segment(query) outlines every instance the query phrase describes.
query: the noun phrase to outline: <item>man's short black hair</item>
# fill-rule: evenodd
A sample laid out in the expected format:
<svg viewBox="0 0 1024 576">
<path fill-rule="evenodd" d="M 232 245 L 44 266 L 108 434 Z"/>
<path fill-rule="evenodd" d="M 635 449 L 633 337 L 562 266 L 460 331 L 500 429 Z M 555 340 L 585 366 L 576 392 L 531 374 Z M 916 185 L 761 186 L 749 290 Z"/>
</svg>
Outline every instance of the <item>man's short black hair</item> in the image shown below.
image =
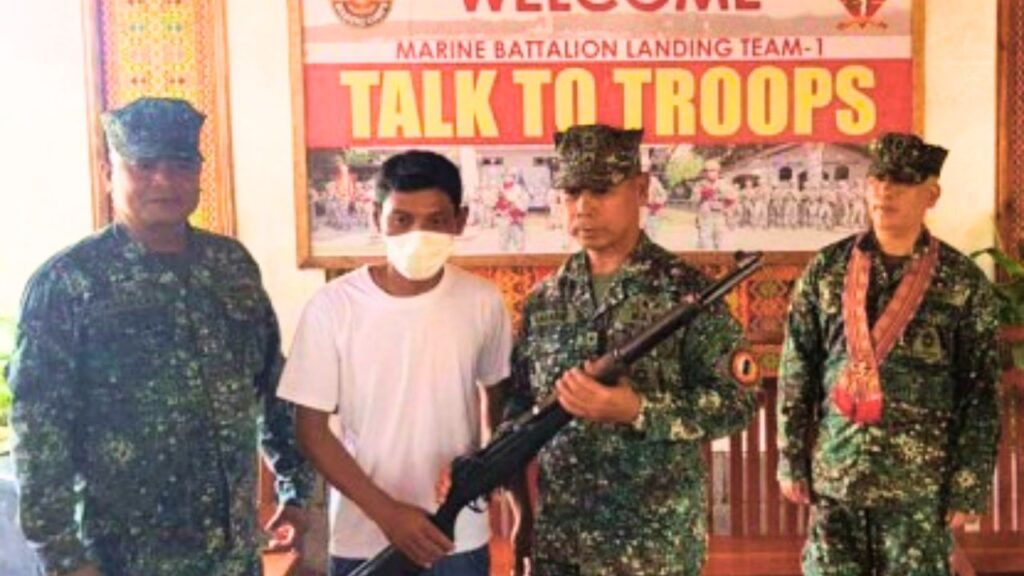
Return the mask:
<svg viewBox="0 0 1024 576">
<path fill-rule="evenodd" d="M 459 170 L 452 161 L 442 155 L 430 151 L 418 150 L 411 150 L 391 156 L 384 162 L 377 185 L 376 196 L 377 203 L 382 203 L 394 192 L 412 192 L 430 188 L 440 189 L 449 198 L 456 209 L 460 208 L 462 204 L 463 187 Z"/>
</svg>

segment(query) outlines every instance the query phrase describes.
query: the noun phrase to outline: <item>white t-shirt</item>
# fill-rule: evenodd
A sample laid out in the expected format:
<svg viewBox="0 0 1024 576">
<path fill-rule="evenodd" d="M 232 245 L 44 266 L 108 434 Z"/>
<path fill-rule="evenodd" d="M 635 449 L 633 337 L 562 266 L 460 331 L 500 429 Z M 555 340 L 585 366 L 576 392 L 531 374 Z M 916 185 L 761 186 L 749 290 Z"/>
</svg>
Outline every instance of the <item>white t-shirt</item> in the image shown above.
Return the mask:
<svg viewBox="0 0 1024 576">
<path fill-rule="evenodd" d="M 329 283 L 315 294 L 304 310 L 278 390 L 278 397 L 321 411 L 332 412 L 331 428 L 365 473 L 392 498 L 436 511 L 435 485 L 443 465 L 479 447 L 480 405 L 476 384 L 491 385 L 508 376 L 511 339 L 510 319 L 498 290 L 487 281 L 452 265 L 446 265 L 441 282 L 427 293 L 411 297 L 392 297 L 375 284 L 366 265 Z M 348 558 L 370 558 L 389 543 L 380 529 L 354 503 L 332 488 L 330 497 L 331 555 Z M 465 508 L 457 520 L 455 533 L 456 553 L 484 546 L 489 538 L 488 516 Z"/>
</svg>

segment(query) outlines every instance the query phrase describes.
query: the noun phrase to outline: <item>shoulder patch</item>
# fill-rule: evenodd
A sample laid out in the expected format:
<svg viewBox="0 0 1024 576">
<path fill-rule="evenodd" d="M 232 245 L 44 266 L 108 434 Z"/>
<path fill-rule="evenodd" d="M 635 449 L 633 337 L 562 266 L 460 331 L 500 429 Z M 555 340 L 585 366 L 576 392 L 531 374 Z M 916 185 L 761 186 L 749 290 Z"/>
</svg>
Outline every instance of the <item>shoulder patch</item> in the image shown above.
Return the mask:
<svg viewBox="0 0 1024 576">
<path fill-rule="evenodd" d="M 742 349 L 734 352 L 731 357 L 730 362 L 730 373 L 733 378 L 742 385 L 748 387 L 757 385 L 760 380 L 760 368 L 755 358 L 751 352 Z"/>
</svg>

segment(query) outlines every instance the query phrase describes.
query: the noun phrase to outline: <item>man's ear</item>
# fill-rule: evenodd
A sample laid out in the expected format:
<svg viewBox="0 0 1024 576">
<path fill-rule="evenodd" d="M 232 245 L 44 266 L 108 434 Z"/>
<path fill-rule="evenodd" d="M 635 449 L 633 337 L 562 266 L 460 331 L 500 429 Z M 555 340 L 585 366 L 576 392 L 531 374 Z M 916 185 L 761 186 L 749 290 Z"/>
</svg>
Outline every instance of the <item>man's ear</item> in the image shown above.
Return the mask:
<svg viewBox="0 0 1024 576">
<path fill-rule="evenodd" d="M 930 180 L 929 189 L 929 207 L 934 207 L 941 195 L 942 190 L 940 185 L 937 179 L 932 179 L 934 180 Z"/>
<path fill-rule="evenodd" d="M 456 224 L 456 230 L 455 234 L 460 235 L 462 234 L 467 223 L 468 219 L 469 210 L 467 206 L 462 206 L 457 209 Z"/>
<path fill-rule="evenodd" d="M 374 226 L 377 232 L 383 234 L 383 230 L 381 225 L 382 207 L 381 203 L 377 202 L 374 202 L 373 207 L 372 218 Z"/>
<path fill-rule="evenodd" d="M 643 204 L 648 201 L 650 181 L 650 174 L 647 172 L 642 172 L 635 176 L 636 180 L 637 192 L 639 196 L 639 200 Z"/>
<path fill-rule="evenodd" d="M 112 166 L 110 158 L 108 157 L 99 161 L 99 166 L 100 172 L 106 192 L 110 193 L 112 190 Z"/>
</svg>

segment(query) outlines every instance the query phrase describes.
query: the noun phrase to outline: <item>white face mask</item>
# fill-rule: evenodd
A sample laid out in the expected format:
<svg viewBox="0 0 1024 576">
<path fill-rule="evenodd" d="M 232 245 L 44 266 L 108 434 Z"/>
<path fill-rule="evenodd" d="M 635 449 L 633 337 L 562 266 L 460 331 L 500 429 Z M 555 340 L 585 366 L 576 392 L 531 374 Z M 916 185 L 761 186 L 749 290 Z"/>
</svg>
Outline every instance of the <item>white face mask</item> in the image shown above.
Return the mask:
<svg viewBox="0 0 1024 576">
<path fill-rule="evenodd" d="M 417 281 L 426 280 L 436 275 L 453 252 L 455 245 L 455 237 L 451 234 L 416 230 L 397 235 L 384 237 L 387 259 L 401 275 L 408 279 Z"/>
</svg>

